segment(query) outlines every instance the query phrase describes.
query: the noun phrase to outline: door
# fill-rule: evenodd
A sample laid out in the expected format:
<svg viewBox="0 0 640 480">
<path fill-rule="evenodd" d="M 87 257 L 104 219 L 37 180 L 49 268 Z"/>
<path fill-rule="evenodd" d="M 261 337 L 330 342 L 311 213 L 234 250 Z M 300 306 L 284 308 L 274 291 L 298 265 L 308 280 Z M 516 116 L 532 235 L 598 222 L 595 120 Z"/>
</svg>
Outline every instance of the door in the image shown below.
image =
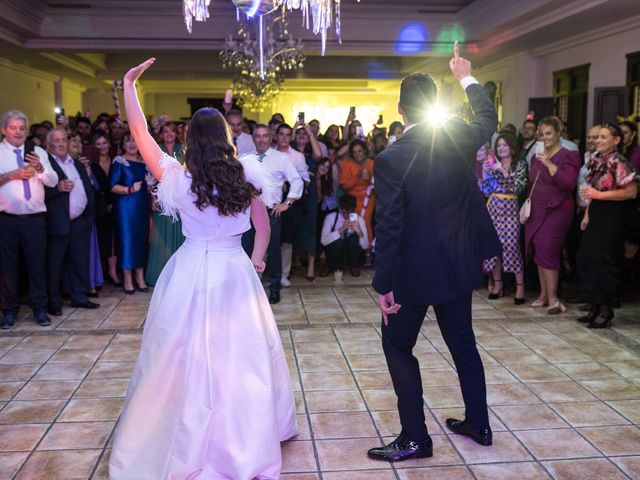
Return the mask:
<svg viewBox="0 0 640 480">
<path fill-rule="evenodd" d="M 594 124 L 601 124 L 607 122 L 617 122 L 616 116 L 621 115 L 627 116 L 628 103 L 626 102 L 627 96 L 627 90 L 625 86 L 619 87 L 605 87 L 595 88 L 594 111 Z"/>
</svg>

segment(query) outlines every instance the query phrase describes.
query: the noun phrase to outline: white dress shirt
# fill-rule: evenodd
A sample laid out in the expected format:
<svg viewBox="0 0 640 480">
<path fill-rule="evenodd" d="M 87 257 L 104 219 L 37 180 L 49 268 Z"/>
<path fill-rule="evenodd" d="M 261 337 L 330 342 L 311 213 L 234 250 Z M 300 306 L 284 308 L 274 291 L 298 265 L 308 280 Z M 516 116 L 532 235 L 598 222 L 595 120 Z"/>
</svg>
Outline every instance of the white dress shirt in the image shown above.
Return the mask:
<svg viewBox="0 0 640 480">
<path fill-rule="evenodd" d="M 44 171 L 35 175 L 28 180 L 32 197 L 26 201 L 22 180 L 11 180 L 0 187 L 0 212 L 16 215 L 25 215 L 46 212 L 44 187 L 55 187 L 58 182 L 58 176 L 51 166 L 46 151 L 36 146 L 34 151 L 39 157 Z M 0 144 L 0 174 L 6 174 L 18 168 L 17 158 L 14 150 L 18 148 L 21 152 L 22 157 L 26 164 L 24 144 L 19 147 L 14 147 L 5 139 Z"/>
<path fill-rule="evenodd" d="M 346 221 L 343 215 L 339 212 L 332 212 L 326 216 L 323 224 L 321 236 L 321 245 L 326 246 L 341 238 L 339 231 Z M 366 225 L 364 219 L 358 214 L 358 224 L 363 235 L 359 237 L 359 245 L 364 250 L 368 249 L 369 243 Z M 338 215 L 337 222 L 336 219 L 336 215 Z M 334 222 L 336 222 L 334 228 Z"/>
<path fill-rule="evenodd" d="M 74 183 L 73 189 L 69 193 L 69 211 L 70 219 L 73 220 L 81 216 L 86 208 L 88 201 L 87 195 L 85 191 L 81 176 L 76 168 L 73 159 L 68 155 L 63 161 L 54 155 L 52 155 L 60 167 L 64 172 L 68 180 L 72 180 Z"/>
<path fill-rule="evenodd" d="M 287 180 L 291 186 L 287 197 L 296 200 L 302 197 L 304 184 L 293 164 L 286 155 L 270 147 L 264 154 L 262 158 L 255 151 L 251 153 L 243 155 L 241 161 L 254 161 L 260 163 L 266 171 L 266 175 L 269 184 L 267 189 L 263 193 L 261 197 L 263 201 L 268 208 L 272 208 L 282 202 L 282 190 L 284 184 Z"/>
<path fill-rule="evenodd" d="M 239 137 L 235 138 L 235 144 L 238 152 L 238 156 L 245 154 L 250 153 L 255 151 L 255 146 L 253 141 L 252 136 L 246 133 L 242 132 Z"/>
<path fill-rule="evenodd" d="M 290 147 L 286 152 L 280 152 L 285 155 L 290 161 L 296 169 L 299 175 L 305 183 L 310 183 L 310 176 L 307 163 L 306 162 L 304 154 Z"/>
</svg>

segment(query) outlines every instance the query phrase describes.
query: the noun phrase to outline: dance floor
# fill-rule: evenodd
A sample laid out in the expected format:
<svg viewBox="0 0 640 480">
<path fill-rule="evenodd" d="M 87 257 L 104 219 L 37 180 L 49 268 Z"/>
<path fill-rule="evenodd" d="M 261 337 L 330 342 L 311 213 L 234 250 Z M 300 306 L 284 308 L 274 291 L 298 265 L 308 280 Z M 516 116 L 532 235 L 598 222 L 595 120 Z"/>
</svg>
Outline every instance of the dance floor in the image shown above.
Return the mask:
<svg viewBox="0 0 640 480">
<path fill-rule="evenodd" d="M 466 438 L 450 434 L 442 425 L 447 417 L 464 415 L 456 374 L 430 310 L 415 351 L 421 362 L 428 427 L 434 442 L 434 458 L 393 464 L 368 460 L 366 450 L 391 439 L 400 431 L 394 395 L 380 345 L 379 316 L 366 271 L 358 280 L 345 275 L 345 284 L 333 284 L 333 276 L 310 283 L 301 277 L 294 278 L 293 286 L 282 291 L 282 302 L 274 307 L 289 364 L 296 397 L 300 435 L 283 445 L 283 480 L 352 480 L 579 479 L 610 480 L 640 477 L 640 302 L 629 302 L 617 313 L 612 330 L 593 331 L 576 322 L 577 309 L 551 318 L 539 309 L 515 306 L 511 297 L 489 302 L 484 291 L 474 295 L 474 326 L 486 371 L 494 446 L 482 448 Z M 66 308 L 49 329 L 37 326 L 25 312 L 14 329 L 0 333 L 0 479 L 105 479 L 112 438 L 129 378 L 137 354 L 150 293 L 125 294 L 106 288 L 99 297 L 100 310 L 88 311 Z"/>
</svg>

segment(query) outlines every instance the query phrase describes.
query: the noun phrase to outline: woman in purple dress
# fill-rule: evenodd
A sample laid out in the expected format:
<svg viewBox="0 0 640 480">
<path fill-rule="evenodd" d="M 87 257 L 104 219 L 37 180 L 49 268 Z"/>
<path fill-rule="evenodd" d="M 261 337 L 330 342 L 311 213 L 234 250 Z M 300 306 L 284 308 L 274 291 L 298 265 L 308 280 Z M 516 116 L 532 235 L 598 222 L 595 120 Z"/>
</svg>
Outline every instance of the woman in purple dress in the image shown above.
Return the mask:
<svg viewBox="0 0 640 480">
<path fill-rule="evenodd" d="M 547 314 L 558 314 L 566 310 L 557 295 L 562 246 L 573 219 L 574 205 L 572 192 L 576 188 L 580 162 L 579 153 L 563 148 L 560 143 L 562 127 L 558 119 L 554 117 L 547 117 L 539 122 L 539 130 L 544 146 L 544 152 L 539 153 L 532 158 L 529 179 L 533 189 L 531 197 L 531 214 L 525 226 L 525 246 L 527 257 L 532 258 L 537 266 L 541 289 L 539 296 L 530 306 L 534 307 L 548 306 Z"/>
</svg>

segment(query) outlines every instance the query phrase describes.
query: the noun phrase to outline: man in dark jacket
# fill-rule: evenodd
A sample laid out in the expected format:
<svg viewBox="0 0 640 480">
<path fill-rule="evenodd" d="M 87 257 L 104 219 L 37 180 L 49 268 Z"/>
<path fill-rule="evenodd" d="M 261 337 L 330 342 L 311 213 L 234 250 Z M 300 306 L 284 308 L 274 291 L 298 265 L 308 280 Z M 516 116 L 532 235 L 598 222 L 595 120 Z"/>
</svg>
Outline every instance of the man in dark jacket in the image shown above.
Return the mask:
<svg viewBox="0 0 640 480">
<path fill-rule="evenodd" d="M 72 159 L 68 152 L 68 141 L 64 129 L 57 128 L 50 131 L 47 137 L 47 145 L 51 166 L 58 176 L 59 181 L 57 186 L 53 188 L 46 187 L 45 194 L 47 208 L 48 240 L 47 271 L 49 295 L 49 315 L 62 315 L 61 279 L 64 275 L 68 281 L 67 285 L 72 307 L 93 309 L 98 308 L 98 304 L 88 301 L 89 277 L 90 236 L 94 220 L 94 209 L 95 191 L 84 166 L 79 162 Z"/>
<path fill-rule="evenodd" d="M 484 370 L 476 345 L 471 316 L 472 292 L 482 282 L 481 262 L 500 253 L 500 243 L 473 175 L 477 149 L 490 138 L 498 123 L 495 107 L 483 89 L 471 75 L 471 62 L 459 56 L 457 41 L 450 64 L 452 72 L 465 90 L 475 116 L 471 124 L 451 117 L 440 125 L 425 119 L 425 112 L 435 105 L 437 89 L 431 75 L 414 73 L 402 81 L 398 108 L 406 126 L 403 137 L 376 157 L 374 174 L 376 187 L 376 270 L 372 284 L 378 295 L 383 317 L 382 338 L 384 352 L 397 397 L 402 433 L 389 445 L 369 450 L 368 455 L 375 459 L 395 461 L 432 456 L 432 443 L 425 424 L 422 387 L 419 364 L 412 352 L 428 307 L 433 305 L 441 332 L 456 365 L 466 409 L 465 420 L 447 419 L 447 425 L 453 432 L 470 436 L 481 445 L 491 445 L 492 437 L 488 416 Z"/>
</svg>

